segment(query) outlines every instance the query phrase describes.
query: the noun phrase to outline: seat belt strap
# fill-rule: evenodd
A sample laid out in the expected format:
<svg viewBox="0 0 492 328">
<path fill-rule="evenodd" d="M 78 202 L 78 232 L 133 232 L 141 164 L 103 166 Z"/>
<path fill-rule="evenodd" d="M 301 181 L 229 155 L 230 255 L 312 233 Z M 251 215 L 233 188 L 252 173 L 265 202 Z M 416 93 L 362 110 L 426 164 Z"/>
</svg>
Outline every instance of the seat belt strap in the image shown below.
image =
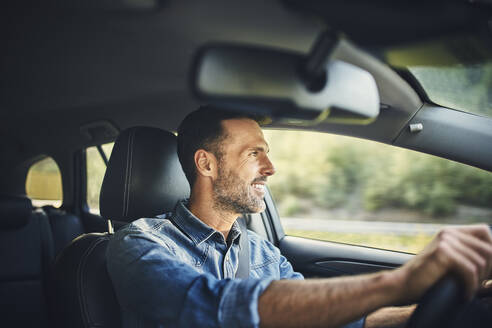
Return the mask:
<svg viewBox="0 0 492 328">
<path fill-rule="evenodd" d="M 237 219 L 241 233 L 239 242 L 240 248 L 238 257 L 239 261 L 238 267 L 235 278 L 247 279 L 249 278 L 250 270 L 250 263 L 249 244 L 247 228 L 246 224 L 246 220 L 243 216 Z"/>
</svg>

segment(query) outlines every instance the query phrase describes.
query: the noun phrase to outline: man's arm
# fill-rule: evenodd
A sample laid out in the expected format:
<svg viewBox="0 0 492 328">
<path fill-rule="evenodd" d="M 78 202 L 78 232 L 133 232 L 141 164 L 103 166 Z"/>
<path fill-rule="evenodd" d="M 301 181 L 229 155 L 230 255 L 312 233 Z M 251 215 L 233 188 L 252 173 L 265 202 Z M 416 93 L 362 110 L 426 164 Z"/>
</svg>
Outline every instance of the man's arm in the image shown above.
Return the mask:
<svg viewBox="0 0 492 328">
<path fill-rule="evenodd" d="M 490 276 L 492 264 L 492 239 L 488 226 L 480 225 L 442 230 L 425 250 L 403 266 L 397 269 L 369 275 L 302 281 L 273 281 L 260 297 L 258 305 L 261 326 L 266 327 L 335 327 L 348 323 L 383 307 L 418 300 L 426 290 L 446 274 L 452 272 L 456 274 L 464 281 L 467 296 L 471 297 L 480 286 L 480 282 Z M 367 328 L 384 320 L 406 320 L 411 310 L 406 309 L 399 312 L 387 310 L 370 315 L 366 324 Z"/>
<path fill-rule="evenodd" d="M 405 327 L 408 320 L 415 309 L 417 305 L 410 305 L 412 306 L 398 307 L 389 307 L 383 308 L 374 312 L 367 316 L 365 323 L 365 328 L 369 328 L 376 327 L 383 328 L 390 327 L 394 328 L 399 327 Z"/>
<path fill-rule="evenodd" d="M 325 279 L 313 279 L 302 281 L 281 280 L 272 282 L 259 299 L 259 306 L 260 322 L 262 327 L 299 327 L 303 326 L 310 327 L 337 327 L 355 320 L 379 308 L 393 304 L 398 301 L 398 282 L 390 271 L 379 273 L 359 276 Z M 282 312 L 285 315 L 277 315 Z"/>
</svg>

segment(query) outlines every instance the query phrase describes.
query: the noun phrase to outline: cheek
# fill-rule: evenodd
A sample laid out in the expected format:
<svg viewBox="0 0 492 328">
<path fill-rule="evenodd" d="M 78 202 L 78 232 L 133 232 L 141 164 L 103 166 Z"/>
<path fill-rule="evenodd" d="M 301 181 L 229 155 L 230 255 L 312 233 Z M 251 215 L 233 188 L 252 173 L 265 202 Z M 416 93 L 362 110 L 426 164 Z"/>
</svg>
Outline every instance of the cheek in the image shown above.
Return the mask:
<svg viewBox="0 0 492 328">
<path fill-rule="evenodd" d="M 249 166 L 247 165 L 251 162 L 250 157 L 249 159 L 248 157 L 240 161 L 237 167 L 240 169 L 244 167 Z"/>
<path fill-rule="evenodd" d="M 259 164 L 258 166 L 256 162 L 252 162 L 243 166 L 240 170 L 239 176 L 245 181 L 250 184 L 258 175 L 259 169 Z"/>
<path fill-rule="evenodd" d="M 255 170 L 250 172 L 246 172 L 241 175 L 240 176 L 241 181 L 245 183 L 243 184 L 250 185 L 253 181 L 253 180 L 257 178 L 258 176 L 258 175 Z"/>
</svg>

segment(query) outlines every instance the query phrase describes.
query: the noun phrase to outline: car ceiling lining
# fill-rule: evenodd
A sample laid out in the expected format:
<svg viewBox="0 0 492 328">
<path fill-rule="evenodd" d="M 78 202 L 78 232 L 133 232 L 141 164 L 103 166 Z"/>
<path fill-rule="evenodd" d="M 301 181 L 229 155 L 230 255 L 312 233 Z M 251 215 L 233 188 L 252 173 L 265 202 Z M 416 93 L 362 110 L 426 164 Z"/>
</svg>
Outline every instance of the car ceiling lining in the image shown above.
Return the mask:
<svg viewBox="0 0 492 328">
<path fill-rule="evenodd" d="M 130 14 L 71 12 L 54 12 L 49 16 L 42 16 L 46 11 L 26 13 L 14 26 L 5 26 L 2 33 L 8 37 L 7 57 L 11 62 L 4 78 L 12 82 L 9 88 L 3 89 L 0 99 L 1 117 L 9 126 L 5 134 L 16 138 L 32 150 L 53 148 L 75 150 L 107 139 L 87 141 L 78 131 L 82 125 L 99 120 L 109 120 L 122 129 L 137 125 L 159 126 L 166 129 L 175 130 L 180 120 L 197 105 L 187 90 L 187 73 L 193 50 L 208 41 L 231 41 L 266 45 L 307 52 L 318 33 L 326 26 L 311 12 L 292 11 L 292 3 L 257 1 L 245 3 L 238 1 L 214 1 L 187 3 L 168 1 L 162 9 L 150 14 Z M 355 136 L 391 143 L 422 104 L 422 100 L 407 82 L 387 66 L 350 43 L 345 43 L 334 56 L 369 70 L 375 77 L 379 87 L 382 102 L 390 108 L 384 109 L 376 122 L 366 126 L 324 124 L 313 128 L 316 130 Z M 51 85 L 45 85 L 43 78 L 55 80 Z M 69 68 L 68 72 L 56 73 L 57 68 Z M 31 76 L 35 80 L 26 86 L 25 81 Z M 29 41 L 27 45 L 21 42 L 25 37 Z M 65 55 L 56 61 L 59 52 Z M 302 6 L 297 2 L 294 9 L 298 9 Z M 19 17 L 8 19 L 11 23 Z"/>
</svg>

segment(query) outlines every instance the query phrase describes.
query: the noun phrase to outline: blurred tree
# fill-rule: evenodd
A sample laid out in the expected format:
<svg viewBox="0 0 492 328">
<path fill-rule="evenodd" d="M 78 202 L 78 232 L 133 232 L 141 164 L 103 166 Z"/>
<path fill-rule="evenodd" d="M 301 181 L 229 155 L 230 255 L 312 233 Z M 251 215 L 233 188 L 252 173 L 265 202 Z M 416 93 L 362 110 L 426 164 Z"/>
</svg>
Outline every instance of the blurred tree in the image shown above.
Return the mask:
<svg viewBox="0 0 492 328">
<path fill-rule="evenodd" d="M 277 170 L 277 174 L 270 178 L 269 186 L 278 204 L 281 213 L 290 215 L 307 210 L 299 201 L 304 200 L 320 208 L 332 208 L 343 207 L 350 195 L 359 194 L 365 209 L 372 211 L 387 208 L 399 208 L 416 210 L 427 215 L 449 215 L 456 211 L 458 204 L 464 204 L 492 208 L 492 173 L 441 158 L 365 140 L 340 136 L 310 132 L 265 130 L 266 139 L 270 144 L 271 158 Z"/>
</svg>

